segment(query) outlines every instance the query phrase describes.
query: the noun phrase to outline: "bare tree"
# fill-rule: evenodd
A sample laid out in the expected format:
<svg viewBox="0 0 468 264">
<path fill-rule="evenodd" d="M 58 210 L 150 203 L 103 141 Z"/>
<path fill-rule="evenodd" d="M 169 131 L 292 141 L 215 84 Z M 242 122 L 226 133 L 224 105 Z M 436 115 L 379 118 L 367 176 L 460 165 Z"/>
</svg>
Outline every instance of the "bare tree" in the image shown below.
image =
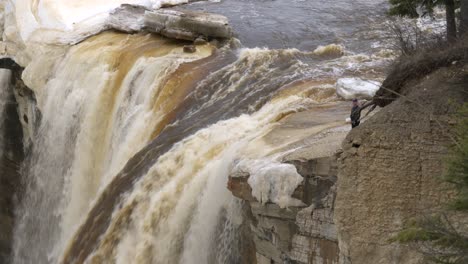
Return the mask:
<svg viewBox="0 0 468 264">
<path fill-rule="evenodd" d="M 460 36 L 464 37 L 468 31 L 468 0 L 460 0 L 460 26 L 459 28 L 460 32 Z"/>
<path fill-rule="evenodd" d="M 455 19 L 455 4 L 454 0 L 445 0 L 446 13 L 447 31 L 447 41 L 452 43 L 456 41 L 457 35 L 457 31 Z"/>
</svg>

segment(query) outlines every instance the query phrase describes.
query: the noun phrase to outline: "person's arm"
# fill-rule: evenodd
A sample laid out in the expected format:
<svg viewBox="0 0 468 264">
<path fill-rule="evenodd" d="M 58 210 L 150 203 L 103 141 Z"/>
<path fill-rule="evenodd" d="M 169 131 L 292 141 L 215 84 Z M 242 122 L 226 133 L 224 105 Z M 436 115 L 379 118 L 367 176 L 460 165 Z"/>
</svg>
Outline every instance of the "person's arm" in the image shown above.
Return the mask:
<svg viewBox="0 0 468 264">
<path fill-rule="evenodd" d="M 367 112 L 364 116 L 359 119 L 360 120 L 364 119 L 366 117 L 375 109 L 377 105 L 372 101 L 370 102 L 369 102 L 363 105 L 360 110 L 361 111 L 370 106 L 372 106 Z"/>
<path fill-rule="evenodd" d="M 374 105 L 376 104 L 372 101 L 369 102 L 365 104 L 361 107 L 360 108 L 361 111 L 370 106 Z"/>
</svg>

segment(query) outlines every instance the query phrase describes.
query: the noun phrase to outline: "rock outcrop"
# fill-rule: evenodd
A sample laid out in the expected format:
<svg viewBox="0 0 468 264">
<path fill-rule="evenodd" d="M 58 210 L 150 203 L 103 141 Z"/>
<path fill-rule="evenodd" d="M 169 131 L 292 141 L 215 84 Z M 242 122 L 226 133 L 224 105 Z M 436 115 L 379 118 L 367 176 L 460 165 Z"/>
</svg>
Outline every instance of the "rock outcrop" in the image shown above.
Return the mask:
<svg viewBox="0 0 468 264">
<path fill-rule="evenodd" d="M 305 205 L 304 207 L 291 207 L 283 209 L 274 203 L 261 204 L 251 194 L 252 190 L 247 182 L 249 175 L 233 175 L 229 180 L 229 188 L 235 196 L 247 202 L 246 210 L 251 219 L 251 229 L 256 252 L 257 264 L 274 263 L 338 263 L 339 253 L 336 229 L 333 220 L 333 205 L 335 197 L 336 167 L 336 157 L 325 157 L 303 161 L 296 160 L 288 162 L 294 164 L 299 174 L 304 177 L 303 183 L 297 188 L 292 196 L 302 201 Z"/>
</svg>

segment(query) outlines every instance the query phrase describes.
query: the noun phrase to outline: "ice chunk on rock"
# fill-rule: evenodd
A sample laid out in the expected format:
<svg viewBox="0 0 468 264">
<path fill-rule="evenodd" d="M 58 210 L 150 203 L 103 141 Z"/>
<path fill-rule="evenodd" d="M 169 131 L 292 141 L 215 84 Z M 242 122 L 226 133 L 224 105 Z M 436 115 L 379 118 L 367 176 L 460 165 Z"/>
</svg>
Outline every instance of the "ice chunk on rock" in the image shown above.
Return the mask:
<svg viewBox="0 0 468 264">
<path fill-rule="evenodd" d="M 336 86 L 336 93 L 342 98 L 346 100 L 350 100 L 354 98 L 363 99 L 371 99 L 375 94 L 381 85 L 381 83 L 376 81 L 369 80 L 365 80 L 358 78 L 342 78 L 337 81 Z"/>
<path fill-rule="evenodd" d="M 234 170 L 246 172 L 250 175 L 248 183 L 252 189 L 252 195 L 260 202 L 264 204 L 268 202 L 272 202 L 283 208 L 290 206 L 304 206 L 303 202 L 297 199 L 291 197 L 295 190 L 303 182 L 303 177 L 299 175 L 295 166 L 291 164 L 282 163 L 266 159 L 257 159 L 255 160 L 241 160 L 234 169 Z"/>
</svg>

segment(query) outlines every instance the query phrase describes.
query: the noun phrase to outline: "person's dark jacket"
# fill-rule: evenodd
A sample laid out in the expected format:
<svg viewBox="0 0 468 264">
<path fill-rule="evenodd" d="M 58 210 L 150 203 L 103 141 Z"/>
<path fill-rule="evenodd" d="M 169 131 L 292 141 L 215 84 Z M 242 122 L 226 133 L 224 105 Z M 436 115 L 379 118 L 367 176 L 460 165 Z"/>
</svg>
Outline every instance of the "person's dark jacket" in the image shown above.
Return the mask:
<svg viewBox="0 0 468 264">
<path fill-rule="evenodd" d="M 360 120 L 361 116 L 361 112 L 362 110 L 360 106 L 353 106 L 352 108 L 350 117 L 352 125 L 353 124 L 358 124 Z"/>
</svg>

